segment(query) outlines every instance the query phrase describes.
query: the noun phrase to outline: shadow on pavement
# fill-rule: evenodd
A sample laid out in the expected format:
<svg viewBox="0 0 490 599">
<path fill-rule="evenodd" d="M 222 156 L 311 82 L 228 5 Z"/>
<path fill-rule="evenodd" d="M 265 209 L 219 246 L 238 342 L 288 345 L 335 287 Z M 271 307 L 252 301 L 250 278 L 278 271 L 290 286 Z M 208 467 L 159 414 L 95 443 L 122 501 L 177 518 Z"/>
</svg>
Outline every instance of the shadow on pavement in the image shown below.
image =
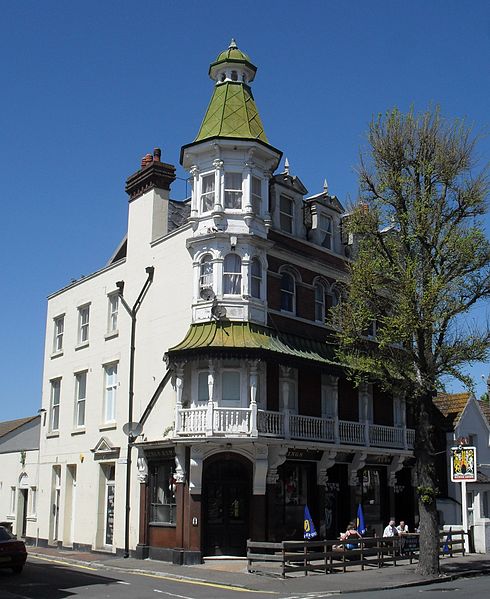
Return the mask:
<svg viewBox="0 0 490 599">
<path fill-rule="evenodd" d="M 89 572 L 51 563 L 36 563 L 28 560 L 21 574 L 12 574 L 10 570 L 0 569 L 0 598 L 8 599 L 11 593 L 14 598 L 20 596 L 35 599 L 63 599 L 76 596 L 78 587 L 89 587 L 97 585 L 106 586 L 119 583 L 117 578 L 102 576 L 94 572 Z M 103 596 L 102 588 L 99 595 Z"/>
</svg>

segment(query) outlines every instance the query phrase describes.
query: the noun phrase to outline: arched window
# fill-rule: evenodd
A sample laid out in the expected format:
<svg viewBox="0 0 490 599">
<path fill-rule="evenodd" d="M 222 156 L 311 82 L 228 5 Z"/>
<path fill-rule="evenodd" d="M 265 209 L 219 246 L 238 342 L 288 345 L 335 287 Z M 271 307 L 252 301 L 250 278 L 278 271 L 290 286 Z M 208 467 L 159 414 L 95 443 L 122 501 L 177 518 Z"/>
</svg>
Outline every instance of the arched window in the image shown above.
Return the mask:
<svg viewBox="0 0 490 599">
<path fill-rule="evenodd" d="M 250 288 L 252 297 L 260 299 L 261 295 L 262 270 L 262 266 L 258 258 L 253 258 L 250 265 Z"/>
<path fill-rule="evenodd" d="M 213 285 L 213 270 L 212 257 L 210 254 L 206 254 L 206 255 L 202 257 L 200 264 L 200 268 L 199 289 L 201 293 L 203 289 L 212 289 Z"/>
<path fill-rule="evenodd" d="M 295 312 L 295 290 L 296 284 L 294 276 L 288 272 L 283 272 L 281 278 L 281 310 L 289 312 Z"/>
<path fill-rule="evenodd" d="M 234 254 L 229 254 L 225 257 L 223 265 L 223 293 L 227 295 L 241 295 L 241 284 L 242 280 L 241 269 L 241 259 L 238 255 L 233 253 Z"/>
<path fill-rule="evenodd" d="M 325 288 L 322 283 L 316 283 L 314 287 L 315 295 L 315 321 L 324 323 L 325 319 L 325 307 L 326 299 Z"/>
</svg>

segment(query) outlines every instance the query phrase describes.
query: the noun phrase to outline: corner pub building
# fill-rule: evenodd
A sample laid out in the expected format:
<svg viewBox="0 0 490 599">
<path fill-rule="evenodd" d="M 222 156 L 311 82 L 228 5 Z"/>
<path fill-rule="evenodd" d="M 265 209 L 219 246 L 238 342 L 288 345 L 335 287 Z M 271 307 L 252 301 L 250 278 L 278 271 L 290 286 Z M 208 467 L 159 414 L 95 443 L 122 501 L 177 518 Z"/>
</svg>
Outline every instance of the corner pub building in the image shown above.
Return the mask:
<svg viewBox="0 0 490 599">
<path fill-rule="evenodd" d="M 322 537 L 335 538 L 356 513 L 357 504 L 362 502 L 366 524 L 379 532 L 391 513 L 410 522 L 415 507 L 412 474 L 414 433 L 402 397 L 389 397 L 371 380 L 355 389 L 335 361 L 327 312 L 339 299 L 338 281 L 345 281 L 352 240 L 342 235 L 343 206 L 326 188 L 310 197 L 300 179 L 290 172 L 288 161 L 278 173 L 283 154 L 268 141 L 251 89 L 257 68 L 233 40 L 211 65 L 208 73 L 215 84 L 212 97 L 195 140 L 182 147 L 180 161 L 192 178 L 192 196 L 180 202 L 169 198 L 176 168 L 162 161 L 159 149 L 143 158 L 140 170 L 128 178 L 129 213 L 127 234 L 105 268 L 49 296 L 42 406 L 47 412 L 41 434 L 40 480 L 45 481 L 39 509 L 48 517 L 40 529 L 40 542 L 120 552 L 128 532 L 130 554 L 188 564 L 197 563 L 207 556 L 246 554 L 246 540 L 302 539 L 305 503 Z M 149 265 L 155 270 L 139 305 L 134 362 L 134 404 L 131 418 L 143 426 L 133 446 L 129 531 L 125 530 L 127 439 L 121 428 L 128 419 L 130 319 L 123 309 L 123 300 L 131 306 L 145 282 Z"/>
</svg>

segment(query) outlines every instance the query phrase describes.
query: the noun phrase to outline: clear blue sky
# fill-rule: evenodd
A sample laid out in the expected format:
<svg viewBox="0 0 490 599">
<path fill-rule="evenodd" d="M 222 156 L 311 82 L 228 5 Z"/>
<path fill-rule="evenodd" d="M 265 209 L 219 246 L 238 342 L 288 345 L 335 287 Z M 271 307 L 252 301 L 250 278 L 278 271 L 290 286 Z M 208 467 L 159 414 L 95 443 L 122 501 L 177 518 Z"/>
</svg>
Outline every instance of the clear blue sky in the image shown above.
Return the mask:
<svg viewBox="0 0 490 599">
<path fill-rule="evenodd" d="M 311 194 L 320 191 L 325 176 L 332 191 L 344 202 L 357 196 L 357 178 L 354 170 L 370 117 L 395 105 L 405 111 L 413 104 L 418 111 L 438 102 L 447 117 L 464 117 L 479 130 L 490 130 L 490 2 L 482 0 L 465 3 L 458 0 L 312 1 L 271 0 L 230 2 L 161 0 L 73 2 L 28 0 L 2 3 L 0 30 L 0 116 L 1 272 L 0 421 L 35 414 L 40 405 L 46 296 L 72 280 L 102 267 L 124 235 L 127 213 L 125 178 L 139 168 L 140 156 L 160 145 L 164 160 L 178 165 L 180 146 L 193 141 L 213 90 L 207 74 L 209 64 L 233 37 L 259 68 L 253 89 L 269 141 L 289 158 L 292 172 L 301 178 Z M 490 140 L 487 136 L 478 147 L 483 160 L 490 161 Z M 481 374 L 488 372 L 488 365 L 476 365 L 472 370 L 482 393 Z M 180 180 L 171 194 L 177 199 L 185 197 L 185 185 Z M 177 176 L 186 177 L 180 166 Z"/>
</svg>

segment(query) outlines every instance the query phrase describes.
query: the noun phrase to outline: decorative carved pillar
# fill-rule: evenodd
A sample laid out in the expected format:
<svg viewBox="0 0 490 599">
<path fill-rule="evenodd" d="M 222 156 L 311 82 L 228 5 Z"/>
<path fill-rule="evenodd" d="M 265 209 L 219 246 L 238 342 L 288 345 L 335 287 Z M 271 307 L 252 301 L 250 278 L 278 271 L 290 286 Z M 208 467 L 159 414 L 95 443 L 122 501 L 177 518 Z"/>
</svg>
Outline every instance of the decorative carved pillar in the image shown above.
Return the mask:
<svg viewBox="0 0 490 599">
<path fill-rule="evenodd" d="M 364 382 L 360 384 L 359 389 L 359 393 L 361 408 L 362 413 L 360 414 L 361 420 L 364 424 L 364 436 L 365 446 L 369 447 L 370 443 L 369 434 L 369 425 L 370 425 L 368 417 L 369 388 L 368 384 Z"/>
<path fill-rule="evenodd" d="M 200 495 L 202 488 L 202 471 L 204 455 L 204 447 L 201 445 L 192 445 L 191 447 L 189 481 L 189 492 L 192 494 Z"/>
<path fill-rule="evenodd" d="M 253 158 L 254 150 L 252 147 L 248 152 L 247 158 L 243 172 L 243 178 L 244 186 L 242 204 L 242 209 L 245 215 L 244 219 L 248 227 L 253 217 L 252 194 L 252 172 L 255 165 Z"/>
<path fill-rule="evenodd" d="M 367 457 L 367 452 L 356 452 L 352 461 L 348 466 L 348 482 L 349 486 L 359 486 L 359 478 L 358 474 L 359 470 L 363 469 L 365 465 Z"/>
<path fill-rule="evenodd" d="M 206 420 L 206 436 L 213 436 L 214 402 L 215 371 L 215 365 L 213 360 L 209 360 L 208 373 L 208 400 Z"/>
<path fill-rule="evenodd" d="M 184 378 L 184 363 L 175 363 L 175 384 L 176 396 L 175 419 L 175 433 L 176 435 L 181 432 L 182 428 L 182 401 Z"/>
<path fill-rule="evenodd" d="M 150 508 L 148 493 L 149 493 L 148 484 L 148 467 L 147 462 L 141 450 L 137 460 L 137 477 L 140 484 L 140 507 L 139 530 L 139 542 L 138 544 L 141 548 L 141 554 L 142 558 L 146 558 L 147 554 L 148 536 L 149 508 Z"/>
<path fill-rule="evenodd" d="M 339 408 L 338 385 L 339 377 L 335 376 L 327 376 L 326 380 L 328 387 L 328 392 L 332 400 L 333 415 L 334 421 L 334 439 L 336 445 L 340 444 L 339 414 L 338 416 Z"/>
<path fill-rule="evenodd" d="M 175 488 L 176 514 L 176 547 L 184 547 L 185 521 L 185 511 L 184 507 L 185 501 L 184 494 L 185 484 L 185 447 L 181 445 L 177 445 L 175 449 L 175 470 L 174 474 Z"/>
<path fill-rule="evenodd" d="M 194 164 L 189 171 L 193 179 L 193 189 L 191 197 L 191 213 L 190 215 L 191 219 L 197 219 L 199 212 L 200 191 L 199 178 L 199 168 Z"/>
<path fill-rule="evenodd" d="M 254 495 L 264 495 L 266 492 L 266 484 L 268 481 L 268 470 L 269 466 L 268 457 L 268 449 L 267 445 L 261 445 L 255 444 L 255 460 L 254 469 L 253 492 Z"/>
<path fill-rule="evenodd" d="M 250 408 L 251 412 L 250 419 L 250 435 L 253 437 L 258 437 L 258 428 L 257 424 L 258 410 L 256 399 L 257 395 L 258 381 L 258 368 L 259 360 L 253 360 L 249 362 L 249 376 L 250 398 Z"/>
<path fill-rule="evenodd" d="M 284 433 L 286 439 L 290 439 L 290 410 L 289 406 L 290 394 L 291 368 L 281 365 L 280 368 L 281 388 L 282 402 L 283 406 L 284 420 Z"/>
<path fill-rule="evenodd" d="M 317 484 L 321 486 L 325 486 L 328 481 L 328 471 L 331 467 L 335 465 L 335 459 L 338 451 L 333 450 L 329 450 L 323 452 L 321 460 L 317 463 Z"/>
<path fill-rule="evenodd" d="M 282 465 L 286 460 L 287 453 L 288 449 L 286 446 L 270 446 L 268 452 L 268 465 L 267 480 L 267 484 L 276 484 L 278 481 L 278 475 L 277 471 L 280 465 Z"/>
<path fill-rule="evenodd" d="M 215 169 L 215 202 L 213 212 L 213 214 L 221 215 L 223 212 L 223 207 L 221 195 L 222 195 L 222 174 L 224 163 L 219 157 L 213 161 L 213 166 Z"/>
<path fill-rule="evenodd" d="M 265 183 L 265 192 L 262 203 L 263 203 L 262 212 L 264 216 L 264 223 L 267 229 L 270 229 L 272 225 L 272 220 L 270 211 L 269 207 L 270 203 L 269 193 L 270 195 L 270 180 L 273 175 L 273 170 L 264 170 L 263 174 Z"/>
</svg>

